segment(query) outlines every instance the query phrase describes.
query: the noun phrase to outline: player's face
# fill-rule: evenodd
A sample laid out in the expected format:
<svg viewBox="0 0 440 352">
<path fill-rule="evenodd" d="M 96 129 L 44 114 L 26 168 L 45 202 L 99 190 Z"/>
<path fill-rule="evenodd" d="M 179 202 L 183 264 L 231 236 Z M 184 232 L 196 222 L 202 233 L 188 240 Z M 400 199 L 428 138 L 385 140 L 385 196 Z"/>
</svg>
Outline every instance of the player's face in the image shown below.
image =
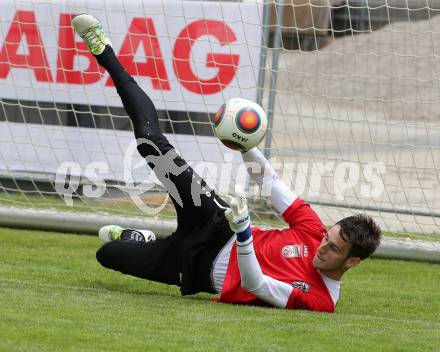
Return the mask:
<svg viewBox="0 0 440 352">
<path fill-rule="evenodd" d="M 322 272 L 330 271 L 347 270 L 346 264 L 351 248 L 350 244 L 339 235 L 340 229 L 340 225 L 335 225 L 329 229 L 322 240 L 313 260 L 314 267 Z"/>
</svg>

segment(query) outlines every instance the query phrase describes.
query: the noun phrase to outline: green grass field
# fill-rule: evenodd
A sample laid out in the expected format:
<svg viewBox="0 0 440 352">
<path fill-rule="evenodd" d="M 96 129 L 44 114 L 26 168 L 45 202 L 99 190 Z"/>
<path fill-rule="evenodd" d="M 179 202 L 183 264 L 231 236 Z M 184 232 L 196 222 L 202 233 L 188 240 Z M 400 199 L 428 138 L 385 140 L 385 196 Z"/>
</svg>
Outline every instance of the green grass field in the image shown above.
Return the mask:
<svg viewBox="0 0 440 352">
<path fill-rule="evenodd" d="M 369 260 L 347 274 L 343 283 L 342 295 L 336 314 L 321 314 L 309 312 L 227 305 L 211 302 L 209 295 L 202 294 L 189 297 L 181 297 L 177 288 L 128 277 L 102 268 L 95 260 L 95 251 L 101 245 L 97 237 L 7 229 L 0 229 L 0 351 L 298 351 L 440 351 L 440 265 L 397 261 Z"/>
</svg>

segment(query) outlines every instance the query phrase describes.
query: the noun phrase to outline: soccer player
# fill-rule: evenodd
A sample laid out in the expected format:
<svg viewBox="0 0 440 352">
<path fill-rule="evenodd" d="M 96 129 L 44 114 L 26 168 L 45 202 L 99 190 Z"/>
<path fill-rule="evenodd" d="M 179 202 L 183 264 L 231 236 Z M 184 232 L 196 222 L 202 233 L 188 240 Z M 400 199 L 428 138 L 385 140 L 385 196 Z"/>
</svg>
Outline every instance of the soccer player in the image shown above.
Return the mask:
<svg viewBox="0 0 440 352">
<path fill-rule="evenodd" d="M 109 72 L 133 125 L 139 153 L 144 157 L 161 182 L 166 186 L 177 212 L 177 230 L 166 239 L 156 239 L 152 231 L 124 229 L 115 225 L 104 226 L 99 232 L 99 237 L 107 242 L 97 251 L 97 259 L 104 267 L 137 277 L 180 287 L 182 295 L 204 292 L 221 294 L 217 301 L 228 303 L 260 305 L 267 305 L 291 309 L 304 309 L 322 312 L 334 312 L 339 296 L 341 278 L 345 272 L 372 254 L 378 246 L 381 234 L 379 228 L 370 217 L 363 215 L 350 216 L 342 220 L 327 231 L 315 212 L 283 184 L 257 147 L 242 154 L 244 162 L 255 162 L 262 168 L 251 176 L 260 184 L 269 179 L 271 188 L 270 200 L 274 209 L 281 213 L 289 228 L 267 230 L 251 227 L 246 200 L 242 193 L 238 192 L 235 197 L 220 198 L 192 168 L 178 155 L 160 130 L 156 110 L 152 102 L 120 64 L 98 20 L 91 15 L 78 15 L 72 22 L 76 31 L 86 42 L 100 65 Z"/>
</svg>

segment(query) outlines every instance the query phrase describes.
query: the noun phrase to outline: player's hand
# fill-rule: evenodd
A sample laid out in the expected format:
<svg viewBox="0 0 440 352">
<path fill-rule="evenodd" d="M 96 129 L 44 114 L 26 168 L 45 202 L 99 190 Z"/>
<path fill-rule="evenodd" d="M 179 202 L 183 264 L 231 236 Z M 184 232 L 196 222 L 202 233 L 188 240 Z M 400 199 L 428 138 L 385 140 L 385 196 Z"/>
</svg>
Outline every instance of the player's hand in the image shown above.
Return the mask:
<svg viewBox="0 0 440 352">
<path fill-rule="evenodd" d="M 225 200 L 226 200 L 230 207 L 225 212 L 225 216 L 229 223 L 231 230 L 236 233 L 240 233 L 246 230 L 250 225 L 250 219 L 248 211 L 247 200 L 243 190 L 237 185 L 235 191 L 235 196 L 224 196 Z"/>
</svg>

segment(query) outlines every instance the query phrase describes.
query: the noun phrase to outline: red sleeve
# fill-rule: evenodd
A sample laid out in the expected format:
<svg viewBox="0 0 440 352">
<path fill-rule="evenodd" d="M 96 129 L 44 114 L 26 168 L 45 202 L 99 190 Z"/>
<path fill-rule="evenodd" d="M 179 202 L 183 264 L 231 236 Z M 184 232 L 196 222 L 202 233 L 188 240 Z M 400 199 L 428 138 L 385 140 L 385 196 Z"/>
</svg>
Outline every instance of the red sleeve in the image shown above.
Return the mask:
<svg viewBox="0 0 440 352">
<path fill-rule="evenodd" d="M 294 288 L 288 300 L 286 308 L 290 309 L 309 310 L 318 312 L 333 313 L 335 312 L 335 307 L 332 302 L 325 298 L 320 295 L 315 294 L 305 293 L 299 289 Z"/>
<path fill-rule="evenodd" d="M 310 205 L 298 197 L 282 215 L 284 219 L 288 224 L 290 228 L 293 228 L 298 231 L 313 237 L 320 242 L 326 230 L 325 227 L 322 223 L 319 217 L 316 213 L 310 206 Z"/>
</svg>

